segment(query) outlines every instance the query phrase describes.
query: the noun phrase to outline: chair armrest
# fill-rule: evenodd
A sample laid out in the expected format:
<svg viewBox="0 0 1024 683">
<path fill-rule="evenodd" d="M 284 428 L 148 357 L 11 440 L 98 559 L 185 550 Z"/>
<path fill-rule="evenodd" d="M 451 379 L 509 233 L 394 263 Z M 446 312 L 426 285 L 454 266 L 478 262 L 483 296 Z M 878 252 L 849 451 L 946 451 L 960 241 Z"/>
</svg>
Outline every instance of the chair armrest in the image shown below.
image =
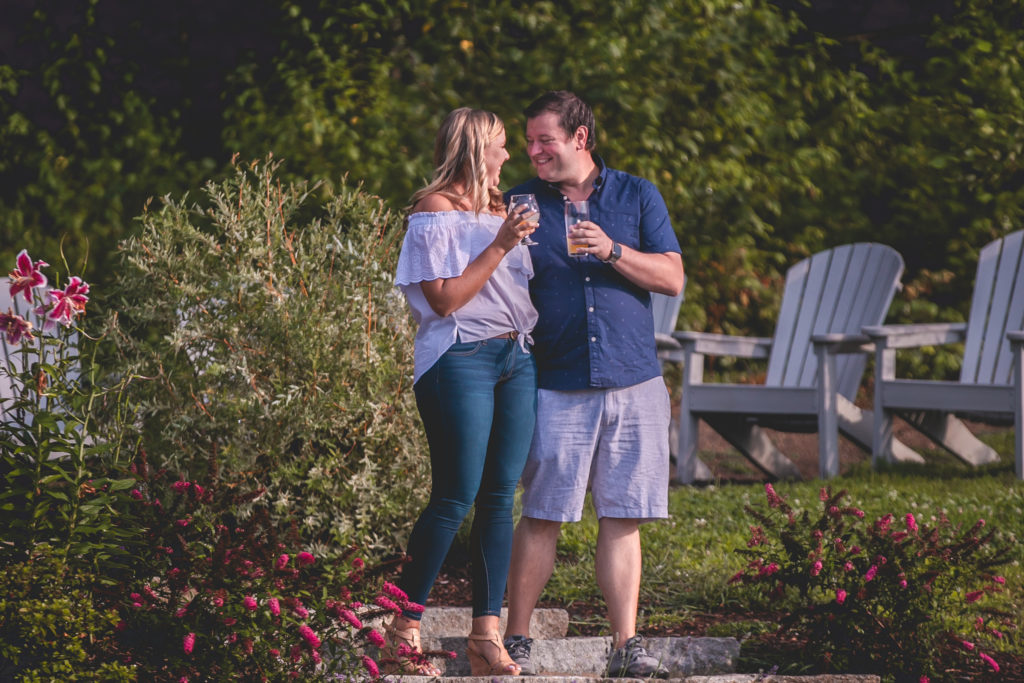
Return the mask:
<svg viewBox="0 0 1024 683">
<path fill-rule="evenodd" d="M 767 358 L 771 350 L 772 338 L 743 337 L 701 332 L 685 331 L 673 332 L 672 337 L 680 343 L 683 348 L 693 353 L 751 358 Z"/>
<path fill-rule="evenodd" d="M 659 351 L 680 350 L 682 349 L 681 343 L 668 334 L 659 332 L 655 332 L 656 349 Z"/>
<path fill-rule="evenodd" d="M 965 340 L 967 327 L 966 323 L 932 323 L 928 324 L 920 324 L 869 326 L 863 328 L 863 333 L 882 346 L 889 348 L 910 348 L 959 342 Z"/>
<path fill-rule="evenodd" d="M 836 354 L 869 353 L 874 352 L 874 344 L 868 336 L 860 334 L 834 333 L 812 335 L 811 340 L 815 347 L 824 346 L 827 353 Z"/>
</svg>

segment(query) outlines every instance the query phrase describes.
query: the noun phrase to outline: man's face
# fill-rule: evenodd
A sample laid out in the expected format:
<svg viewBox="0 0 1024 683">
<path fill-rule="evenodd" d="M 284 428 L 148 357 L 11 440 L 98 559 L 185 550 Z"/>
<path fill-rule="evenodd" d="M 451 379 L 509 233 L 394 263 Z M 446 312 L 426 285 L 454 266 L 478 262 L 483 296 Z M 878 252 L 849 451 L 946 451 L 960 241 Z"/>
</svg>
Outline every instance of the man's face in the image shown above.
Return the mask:
<svg viewBox="0 0 1024 683">
<path fill-rule="evenodd" d="M 552 112 L 544 112 L 538 116 L 527 120 L 526 129 L 526 137 L 527 153 L 537 173 L 538 177 L 548 182 L 557 183 L 570 178 L 573 169 L 575 168 L 580 151 L 576 140 L 562 129 L 559 123 L 558 115 Z"/>
</svg>

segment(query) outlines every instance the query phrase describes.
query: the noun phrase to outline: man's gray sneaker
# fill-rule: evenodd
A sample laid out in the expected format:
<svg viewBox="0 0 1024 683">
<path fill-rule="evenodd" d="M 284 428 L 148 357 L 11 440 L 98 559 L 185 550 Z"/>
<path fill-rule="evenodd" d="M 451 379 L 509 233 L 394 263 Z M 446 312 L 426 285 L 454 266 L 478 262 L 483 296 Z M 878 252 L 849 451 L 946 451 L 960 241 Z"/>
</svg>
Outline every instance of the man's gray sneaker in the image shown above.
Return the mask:
<svg viewBox="0 0 1024 683">
<path fill-rule="evenodd" d="M 623 647 L 613 650 L 609 659 L 607 676 L 612 677 L 643 678 L 653 677 L 658 678 L 668 678 L 669 672 L 659 660 L 649 654 L 643 646 L 641 636 L 635 635 L 626 642 Z"/>
<path fill-rule="evenodd" d="M 516 635 L 504 639 L 503 643 L 511 659 L 517 663 L 521 668 L 521 675 L 537 675 L 537 670 L 534 664 L 531 660 L 531 647 L 534 639 Z"/>
</svg>

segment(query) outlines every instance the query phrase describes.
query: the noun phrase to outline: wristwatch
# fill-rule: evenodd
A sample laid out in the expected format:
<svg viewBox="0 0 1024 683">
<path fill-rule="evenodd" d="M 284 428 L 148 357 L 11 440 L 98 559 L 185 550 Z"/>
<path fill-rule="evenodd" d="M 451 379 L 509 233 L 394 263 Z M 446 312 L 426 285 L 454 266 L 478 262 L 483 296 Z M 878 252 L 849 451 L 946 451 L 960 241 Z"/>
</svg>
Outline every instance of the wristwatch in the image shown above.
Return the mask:
<svg viewBox="0 0 1024 683">
<path fill-rule="evenodd" d="M 613 264 L 619 260 L 622 255 L 622 251 L 621 246 L 618 242 L 613 242 L 612 250 L 608 258 L 601 260 L 605 263 Z"/>
</svg>

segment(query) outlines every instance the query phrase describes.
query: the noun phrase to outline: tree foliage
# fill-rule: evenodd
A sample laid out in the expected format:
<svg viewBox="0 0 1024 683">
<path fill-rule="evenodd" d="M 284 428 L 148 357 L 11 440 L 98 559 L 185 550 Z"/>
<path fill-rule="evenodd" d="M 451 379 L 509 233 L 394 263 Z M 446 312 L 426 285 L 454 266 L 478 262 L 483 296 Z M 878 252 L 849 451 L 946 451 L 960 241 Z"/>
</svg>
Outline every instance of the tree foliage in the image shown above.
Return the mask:
<svg viewBox="0 0 1024 683">
<path fill-rule="evenodd" d="M 532 175 L 522 147 L 522 108 L 540 92 L 557 87 L 577 90 L 596 107 L 600 151 L 611 165 L 655 180 L 668 201 L 685 253 L 689 284 L 681 326 L 729 332 L 770 334 L 784 268 L 817 249 L 855 240 L 881 241 L 900 249 L 908 263 L 907 287 L 893 309 L 900 320 L 962 317 L 977 252 L 987 241 L 1021 224 L 1022 79 L 1018 32 L 1024 9 L 1013 0 L 952 0 L 925 7 L 906 2 L 902 12 L 913 20 L 872 26 L 849 5 L 831 11 L 848 22 L 823 22 L 824 10 L 801 0 L 644 0 L 513 3 L 502 0 L 376 0 L 354 4 L 321 0 L 203 3 L 193 0 L 152 11 L 94 1 L 15 12 L 10 25 L 20 27 L 0 68 L 0 213 L 5 236 L 28 232 L 49 243 L 64 235 L 93 241 L 93 261 L 103 264 L 117 239 L 138 229 L 130 224 L 147 197 L 198 187 L 201 179 L 225 172 L 232 153 L 259 159 L 269 152 L 287 160 L 285 179 L 319 179 L 326 194 L 345 173 L 398 210 L 429 173 L 433 133 L 445 112 L 461 104 L 490 108 L 506 119 L 513 156 L 503 173 L 507 185 Z"/>
</svg>

